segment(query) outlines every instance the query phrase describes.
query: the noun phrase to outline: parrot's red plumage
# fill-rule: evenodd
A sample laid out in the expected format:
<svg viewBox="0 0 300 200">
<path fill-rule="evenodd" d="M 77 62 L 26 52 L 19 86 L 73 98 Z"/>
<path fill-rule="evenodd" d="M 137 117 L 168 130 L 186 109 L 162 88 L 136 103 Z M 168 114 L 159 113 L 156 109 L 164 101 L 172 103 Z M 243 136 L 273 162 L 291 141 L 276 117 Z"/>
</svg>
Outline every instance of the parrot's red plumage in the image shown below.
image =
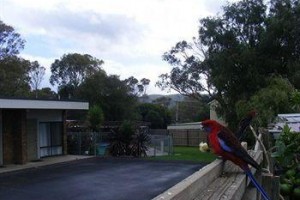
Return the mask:
<svg viewBox="0 0 300 200">
<path fill-rule="evenodd" d="M 231 161 L 237 165 L 242 169 L 243 169 L 248 176 L 256 187 L 261 193 L 265 200 L 270 200 L 270 199 L 264 190 L 257 182 L 249 169 L 249 164 L 258 169 L 260 168 L 256 161 L 255 161 L 241 145 L 237 137 L 227 128 L 223 126 L 217 122 L 213 120 L 206 120 L 201 123 L 204 130 L 208 133 L 208 137 L 209 143 L 214 153 L 222 157 L 223 159 Z"/>
</svg>

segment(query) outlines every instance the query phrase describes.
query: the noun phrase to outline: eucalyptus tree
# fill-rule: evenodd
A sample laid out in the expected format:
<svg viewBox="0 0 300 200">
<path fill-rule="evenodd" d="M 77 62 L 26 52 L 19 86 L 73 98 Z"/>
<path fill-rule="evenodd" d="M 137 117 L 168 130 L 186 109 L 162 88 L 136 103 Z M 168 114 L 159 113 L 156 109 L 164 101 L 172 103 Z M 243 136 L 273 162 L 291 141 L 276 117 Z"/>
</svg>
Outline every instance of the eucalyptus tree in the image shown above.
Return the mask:
<svg viewBox="0 0 300 200">
<path fill-rule="evenodd" d="M 163 89 L 172 89 L 182 94 L 196 99 L 201 100 L 203 93 L 207 93 L 212 98 L 216 99 L 220 105 L 217 109 L 218 113 L 224 116 L 231 127 L 237 124 L 236 103 L 241 100 L 247 101 L 261 89 L 267 87 L 270 83 L 267 78 L 274 76 L 281 76 L 286 77 L 294 84 L 297 89 L 300 85 L 300 64 L 299 54 L 300 50 L 299 29 L 300 10 L 299 3 L 293 0 L 277 0 L 271 1 L 269 5 L 265 4 L 263 0 L 243 0 L 223 6 L 223 14 L 213 17 L 207 17 L 200 20 L 198 36 L 193 38 L 192 42 L 183 41 L 179 42 L 167 52 L 163 55 L 163 59 L 173 66 L 172 70 L 168 73 L 161 75 L 157 85 Z"/>
</svg>

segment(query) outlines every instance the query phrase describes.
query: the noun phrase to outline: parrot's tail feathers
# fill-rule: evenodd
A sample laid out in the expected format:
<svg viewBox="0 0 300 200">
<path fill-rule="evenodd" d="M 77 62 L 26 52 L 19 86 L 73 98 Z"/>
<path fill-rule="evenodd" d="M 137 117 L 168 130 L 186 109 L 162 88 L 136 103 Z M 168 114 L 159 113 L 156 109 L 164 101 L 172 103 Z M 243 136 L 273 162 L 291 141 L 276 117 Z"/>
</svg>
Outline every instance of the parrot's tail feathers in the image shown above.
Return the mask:
<svg viewBox="0 0 300 200">
<path fill-rule="evenodd" d="M 245 172 L 247 176 L 251 179 L 252 182 L 255 186 L 260 192 L 262 195 L 264 199 L 265 200 L 271 200 L 265 191 L 259 183 L 258 183 L 253 175 L 250 170 L 246 170 Z"/>
</svg>

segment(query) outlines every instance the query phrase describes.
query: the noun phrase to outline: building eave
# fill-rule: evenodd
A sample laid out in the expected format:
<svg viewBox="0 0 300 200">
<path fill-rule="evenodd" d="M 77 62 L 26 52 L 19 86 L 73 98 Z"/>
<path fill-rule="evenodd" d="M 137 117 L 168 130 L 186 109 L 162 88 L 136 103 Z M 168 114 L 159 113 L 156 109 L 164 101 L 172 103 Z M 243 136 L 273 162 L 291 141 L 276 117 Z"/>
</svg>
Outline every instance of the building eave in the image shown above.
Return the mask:
<svg viewBox="0 0 300 200">
<path fill-rule="evenodd" d="M 89 108 L 89 104 L 88 102 L 68 101 L 46 100 L 36 100 L 16 99 L 0 99 L 0 109 L 43 109 L 64 110 L 88 110 Z"/>
</svg>

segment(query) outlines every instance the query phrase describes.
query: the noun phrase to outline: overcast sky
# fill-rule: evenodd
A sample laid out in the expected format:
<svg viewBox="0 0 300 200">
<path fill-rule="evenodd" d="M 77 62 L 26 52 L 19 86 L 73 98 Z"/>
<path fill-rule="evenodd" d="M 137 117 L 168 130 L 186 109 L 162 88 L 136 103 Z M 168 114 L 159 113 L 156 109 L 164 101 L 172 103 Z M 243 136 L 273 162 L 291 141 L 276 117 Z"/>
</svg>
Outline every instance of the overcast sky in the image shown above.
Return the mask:
<svg viewBox="0 0 300 200">
<path fill-rule="evenodd" d="M 193 36 L 197 36 L 200 19 L 207 16 L 214 16 L 221 11 L 221 7 L 226 4 L 227 0 L 46 0 L 0 0 L 0 18 L 5 24 L 13 26 L 26 42 L 24 50 L 21 52 L 21 56 L 32 61 L 36 60 L 46 68 L 46 74 L 42 87 L 50 86 L 49 82 L 51 62 L 67 53 L 86 53 L 105 61 L 103 68 L 109 74 L 117 74 L 123 79 L 133 76 L 139 79 L 148 77 L 151 81 L 147 94 L 158 94 L 167 93 L 154 86 L 160 74 L 168 72 L 173 68 L 162 59 L 162 55 L 178 42 L 182 40 L 191 40 Z"/>
</svg>

